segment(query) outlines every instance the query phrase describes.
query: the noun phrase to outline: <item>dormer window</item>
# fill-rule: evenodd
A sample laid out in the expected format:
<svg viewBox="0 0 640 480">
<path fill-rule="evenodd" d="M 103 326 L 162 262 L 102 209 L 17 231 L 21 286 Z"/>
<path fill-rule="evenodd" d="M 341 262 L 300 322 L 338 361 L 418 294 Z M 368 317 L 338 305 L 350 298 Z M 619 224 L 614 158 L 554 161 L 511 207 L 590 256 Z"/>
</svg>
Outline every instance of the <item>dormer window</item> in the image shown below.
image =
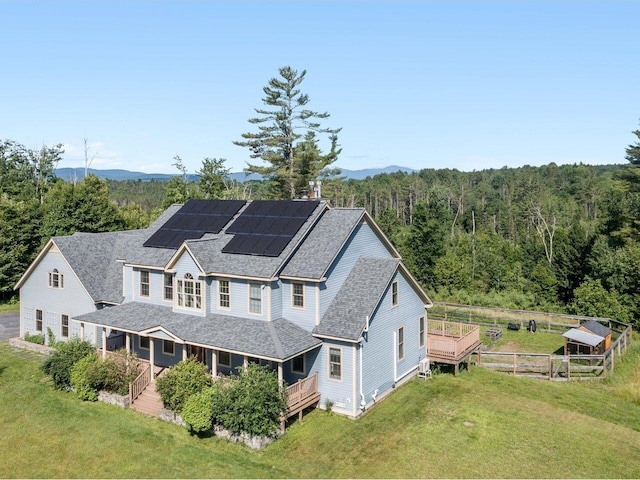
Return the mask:
<svg viewBox="0 0 640 480">
<path fill-rule="evenodd" d="M 48 273 L 48 284 L 50 288 L 55 288 L 60 289 L 64 288 L 64 277 L 56 268 L 54 270 Z"/>
<path fill-rule="evenodd" d="M 176 281 L 177 293 L 177 306 L 183 308 L 198 310 L 202 310 L 202 282 L 195 280 L 190 273 L 186 273 L 183 279 L 179 279 Z"/>
</svg>

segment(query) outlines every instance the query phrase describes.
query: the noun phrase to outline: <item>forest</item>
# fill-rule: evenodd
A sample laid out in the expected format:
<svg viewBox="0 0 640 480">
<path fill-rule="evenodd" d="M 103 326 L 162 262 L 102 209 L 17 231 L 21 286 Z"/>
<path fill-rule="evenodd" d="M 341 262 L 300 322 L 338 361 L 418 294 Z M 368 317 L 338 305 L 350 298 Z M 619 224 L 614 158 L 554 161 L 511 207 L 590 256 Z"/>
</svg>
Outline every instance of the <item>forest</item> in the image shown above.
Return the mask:
<svg viewBox="0 0 640 480">
<path fill-rule="evenodd" d="M 640 241 L 640 194 L 632 145 L 627 150 L 629 165 L 543 165 L 464 172 L 450 169 L 424 169 L 416 173 L 382 174 L 362 180 L 345 180 L 334 174 L 323 177 L 323 198 L 333 207 L 365 207 L 399 251 L 408 267 L 434 300 L 508 308 L 531 309 L 616 318 L 640 326 Z M 67 182 L 55 177 L 53 169 L 63 154 L 62 145 L 31 150 L 12 140 L 0 141 L 0 293 L 4 301 L 16 301 L 13 286 L 50 237 L 78 232 L 94 232 L 144 228 L 168 205 L 192 198 L 232 198 L 253 199 L 274 198 L 268 180 L 239 183 L 228 179 L 223 160 L 205 158 L 197 182 L 179 174 L 167 182 L 106 181 L 90 175 L 81 181 Z"/>
</svg>

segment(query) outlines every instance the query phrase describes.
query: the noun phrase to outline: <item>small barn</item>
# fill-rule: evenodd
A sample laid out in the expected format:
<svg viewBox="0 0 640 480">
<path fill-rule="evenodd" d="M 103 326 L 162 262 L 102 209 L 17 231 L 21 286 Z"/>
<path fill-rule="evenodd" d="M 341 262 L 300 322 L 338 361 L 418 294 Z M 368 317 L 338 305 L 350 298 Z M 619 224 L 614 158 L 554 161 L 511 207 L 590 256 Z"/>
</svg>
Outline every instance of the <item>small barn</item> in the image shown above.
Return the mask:
<svg viewBox="0 0 640 480">
<path fill-rule="evenodd" d="M 579 330 L 594 334 L 604 338 L 605 340 L 604 347 L 604 351 L 610 348 L 612 339 L 612 330 L 606 326 L 599 322 L 595 320 L 589 320 L 578 327 Z"/>
<path fill-rule="evenodd" d="M 564 355 L 576 354 L 580 355 L 581 354 L 591 355 L 602 354 L 605 350 L 605 338 L 590 332 L 575 328 L 573 328 L 563 334 L 565 340 Z"/>
</svg>

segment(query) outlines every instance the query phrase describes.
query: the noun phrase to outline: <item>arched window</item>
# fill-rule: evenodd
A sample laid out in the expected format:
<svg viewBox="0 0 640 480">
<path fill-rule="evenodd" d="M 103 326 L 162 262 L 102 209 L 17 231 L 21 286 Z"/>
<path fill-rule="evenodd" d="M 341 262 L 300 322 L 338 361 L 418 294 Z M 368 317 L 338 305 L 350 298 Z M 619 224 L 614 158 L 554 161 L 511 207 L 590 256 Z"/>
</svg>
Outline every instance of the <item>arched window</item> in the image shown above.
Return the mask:
<svg viewBox="0 0 640 480">
<path fill-rule="evenodd" d="M 58 269 L 53 269 L 53 271 L 49 272 L 48 275 L 48 281 L 49 287 L 62 289 L 64 286 L 63 274 L 59 273 Z"/>
<path fill-rule="evenodd" d="M 186 273 L 183 279 L 177 279 L 177 305 L 180 307 L 198 310 L 202 310 L 202 282 L 195 280 L 192 274 Z"/>
</svg>

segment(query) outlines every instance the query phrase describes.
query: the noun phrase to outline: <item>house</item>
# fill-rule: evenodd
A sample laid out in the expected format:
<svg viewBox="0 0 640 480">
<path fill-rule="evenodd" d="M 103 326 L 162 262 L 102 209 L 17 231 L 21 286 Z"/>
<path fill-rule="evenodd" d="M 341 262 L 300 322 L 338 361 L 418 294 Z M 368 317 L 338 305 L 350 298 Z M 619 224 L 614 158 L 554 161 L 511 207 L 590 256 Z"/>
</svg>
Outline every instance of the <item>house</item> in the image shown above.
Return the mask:
<svg viewBox="0 0 640 480">
<path fill-rule="evenodd" d="M 212 375 L 228 375 L 249 362 L 258 362 L 276 369 L 280 380 L 294 386 L 306 381 L 320 407 L 330 404 L 335 411 L 355 418 L 415 373 L 419 363 L 427 355 L 427 311 L 432 302 L 403 264 L 397 251 L 363 208 L 331 208 L 322 200 L 273 201 L 191 200 L 184 205 L 171 205 L 148 229 L 107 233 L 83 233 L 51 238 L 15 286 L 20 290 L 20 334 L 52 331 L 59 340 L 76 336 L 92 342 L 105 353 L 122 346 L 150 364 L 150 382 L 159 369 L 171 366 L 191 355 L 206 364 Z"/>
</svg>

